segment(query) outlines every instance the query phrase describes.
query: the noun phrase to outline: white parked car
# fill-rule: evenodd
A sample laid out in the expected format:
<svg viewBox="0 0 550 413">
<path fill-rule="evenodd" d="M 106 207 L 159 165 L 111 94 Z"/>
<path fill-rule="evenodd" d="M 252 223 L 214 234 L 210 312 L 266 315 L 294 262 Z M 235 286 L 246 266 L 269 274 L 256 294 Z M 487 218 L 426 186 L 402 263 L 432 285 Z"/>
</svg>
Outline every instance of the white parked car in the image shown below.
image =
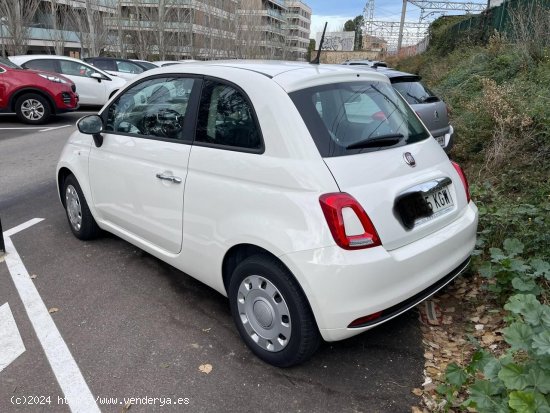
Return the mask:
<svg viewBox="0 0 550 413">
<path fill-rule="evenodd" d="M 55 73 L 60 73 L 74 82 L 76 86 L 76 90 L 79 95 L 79 101 L 80 105 L 104 105 L 110 97 L 126 84 L 127 80 L 107 73 L 93 66 L 78 59 L 63 56 L 47 55 L 21 55 L 19 56 L 10 56 L 9 59 L 23 68 L 29 69 L 42 70 Z"/>
<path fill-rule="evenodd" d="M 470 197 L 466 178 L 458 165 L 453 164 L 384 75 L 341 67 L 305 64 L 233 62 L 206 65 L 177 65 L 150 71 L 136 79 L 96 115 L 82 118 L 63 150 L 57 168 L 58 189 L 73 234 L 80 239 L 91 239 L 103 230 L 111 232 L 199 280 L 228 297 L 232 315 L 243 340 L 260 359 L 277 366 L 292 366 L 312 356 L 322 339 L 334 342 L 363 332 L 403 313 L 453 280 L 466 268 L 475 243 L 478 212 Z"/>
</svg>

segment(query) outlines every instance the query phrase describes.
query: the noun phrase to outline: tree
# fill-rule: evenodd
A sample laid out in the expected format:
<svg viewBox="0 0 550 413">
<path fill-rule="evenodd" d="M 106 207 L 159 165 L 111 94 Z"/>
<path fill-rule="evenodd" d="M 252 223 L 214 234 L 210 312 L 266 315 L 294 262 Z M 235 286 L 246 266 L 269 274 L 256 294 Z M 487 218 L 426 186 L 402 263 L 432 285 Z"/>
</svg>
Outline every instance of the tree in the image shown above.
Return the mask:
<svg viewBox="0 0 550 413">
<path fill-rule="evenodd" d="M 67 7 L 64 5 L 60 4 L 58 0 L 50 0 L 49 7 L 51 18 L 50 22 L 51 30 L 49 31 L 55 54 L 58 55 L 63 55 L 66 41 L 66 30 L 69 23 L 67 19 L 64 18 Z"/>
<path fill-rule="evenodd" d="M 28 43 L 30 31 L 30 27 L 41 0 L 0 0 L 0 12 L 3 35 L 3 41 L 7 40 L 7 48 L 9 53 L 13 55 L 25 54 L 28 49 Z"/>
<path fill-rule="evenodd" d="M 359 15 L 354 18 L 353 22 L 355 27 L 355 35 L 354 50 L 362 50 L 362 39 L 363 35 L 362 28 L 364 23 L 364 19 L 362 15 Z"/>
<path fill-rule="evenodd" d="M 261 0 L 241 0 L 239 8 L 236 15 L 236 46 L 237 57 L 243 59 L 252 59 L 265 58 L 264 53 L 266 41 L 263 37 L 263 30 L 261 16 L 262 5 Z"/>
<path fill-rule="evenodd" d="M 344 31 L 356 31 L 356 26 L 354 20 L 347 20 L 344 25 Z"/>
<path fill-rule="evenodd" d="M 312 54 L 314 53 L 315 49 L 316 43 L 315 39 L 310 39 L 307 51 L 306 59 L 309 63 L 312 59 Z"/>
<path fill-rule="evenodd" d="M 344 31 L 351 31 L 355 32 L 354 46 L 354 50 L 362 50 L 362 40 L 363 34 L 362 30 L 364 19 L 362 15 L 358 15 L 352 20 L 347 20 L 344 25 Z"/>
<path fill-rule="evenodd" d="M 106 15 L 110 14 L 111 16 L 116 12 L 103 6 L 99 0 L 85 0 L 85 8 L 75 6 L 68 8 L 67 18 L 70 20 L 72 27 L 80 41 L 82 48 L 86 50 L 88 56 L 99 56 L 101 52 L 109 43 L 109 28 L 105 21 Z"/>
</svg>

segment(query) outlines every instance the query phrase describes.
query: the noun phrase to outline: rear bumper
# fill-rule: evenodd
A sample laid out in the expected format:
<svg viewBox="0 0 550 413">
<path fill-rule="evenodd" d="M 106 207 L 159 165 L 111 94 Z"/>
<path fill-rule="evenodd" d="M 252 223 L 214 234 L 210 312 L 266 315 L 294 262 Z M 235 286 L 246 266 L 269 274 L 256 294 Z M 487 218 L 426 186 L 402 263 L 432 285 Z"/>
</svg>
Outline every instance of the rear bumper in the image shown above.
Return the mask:
<svg viewBox="0 0 550 413">
<path fill-rule="evenodd" d="M 454 129 L 451 124 L 449 127 L 442 131 L 435 131 L 431 133 L 434 137 L 445 151 L 445 152 L 449 153 L 449 152 L 453 146 L 454 142 Z"/>
<path fill-rule="evenodd" d="M 444 228 L 408 245 L 389 251 L 383 247 L 354 251 L 346 251 L 336 246 L 287 254 L 280 258 L 294 274 L 302 286 L 311 306 L 323 338 L 328 341 L 340 340 L 358 334 L 401 314 L 431 295 L 454 279 L 466 266 L 475 245 L 478 215 L 476 206 L 471 202 L 459 218 Z M 348 327 L 354 320 L 380 311 L 384 312 L 380 318 L 353 328 Z"/>
<path fill-rule="evenodd" d="M 75 92 L 69 89 L 70 90 L 64 90 L 57 94 L 56 94 L 54 99 L 55 103 L 55 113 L 58 114 L 67 112 L 74 111 L 79 108 L 79 95 Z"/>
</svg>

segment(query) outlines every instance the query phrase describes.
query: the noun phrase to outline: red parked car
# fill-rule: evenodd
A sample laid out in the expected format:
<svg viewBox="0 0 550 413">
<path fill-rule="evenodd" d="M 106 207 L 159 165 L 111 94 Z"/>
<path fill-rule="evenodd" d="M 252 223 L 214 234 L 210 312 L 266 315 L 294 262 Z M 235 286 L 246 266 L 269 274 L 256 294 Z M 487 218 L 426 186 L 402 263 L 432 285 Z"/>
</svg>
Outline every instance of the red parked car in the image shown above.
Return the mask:
<svg viewBox="0 0 550 413">
<path fill-rule="evenodd" d="M 9 60 L 0 56 L 0 112 L 16 113 L 19 119 L 25 123 L 34 124 L 45 123 L 53 115 L 78 109 L 78 96 L 75 85 L 72 81 L 58 74 L 34 70 L 23 69 Z"/>
</svg>

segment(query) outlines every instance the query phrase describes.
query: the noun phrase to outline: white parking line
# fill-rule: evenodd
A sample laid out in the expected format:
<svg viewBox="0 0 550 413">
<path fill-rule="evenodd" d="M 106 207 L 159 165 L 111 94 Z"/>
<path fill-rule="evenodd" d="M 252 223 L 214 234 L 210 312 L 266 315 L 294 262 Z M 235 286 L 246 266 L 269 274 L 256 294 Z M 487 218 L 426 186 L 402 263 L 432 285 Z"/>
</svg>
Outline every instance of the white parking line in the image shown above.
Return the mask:
<svg viewBox="0 0 550 413">
<path fill-rule="evenodd" d="M 6 303 L 0 307 L 0 372 L 9 365 L 26 350 L 9 305 L 10 304 Z"/>
<path fill-rule="evenodd" d="M 69 349 L 64 341 L 39 294 L 11 240 L 10 236 L 43 220 L 40 218 L 36 218 L 4 232 L 6 252 L 5 261 L 14 283 L 23 303 L 28 316 L 44 351 L 69 407 L 72 412 L 95 413 L 100 411 L 90 390 L 79 368 L 71 354 Z"/>
<path fill-rule="evenodd" d="M 64 126 L 51 127 L 39 130 L 39 132 L 42 132 L 54 130 L 69 127 L 73 125 L 62 125 Z"/>
<path fill-rule="evenodd" d="M 12 127 L 0 128 L 0 130 L 36 130 L 43 129 L 43 126 L 39 127 Z"/>
</svg>

